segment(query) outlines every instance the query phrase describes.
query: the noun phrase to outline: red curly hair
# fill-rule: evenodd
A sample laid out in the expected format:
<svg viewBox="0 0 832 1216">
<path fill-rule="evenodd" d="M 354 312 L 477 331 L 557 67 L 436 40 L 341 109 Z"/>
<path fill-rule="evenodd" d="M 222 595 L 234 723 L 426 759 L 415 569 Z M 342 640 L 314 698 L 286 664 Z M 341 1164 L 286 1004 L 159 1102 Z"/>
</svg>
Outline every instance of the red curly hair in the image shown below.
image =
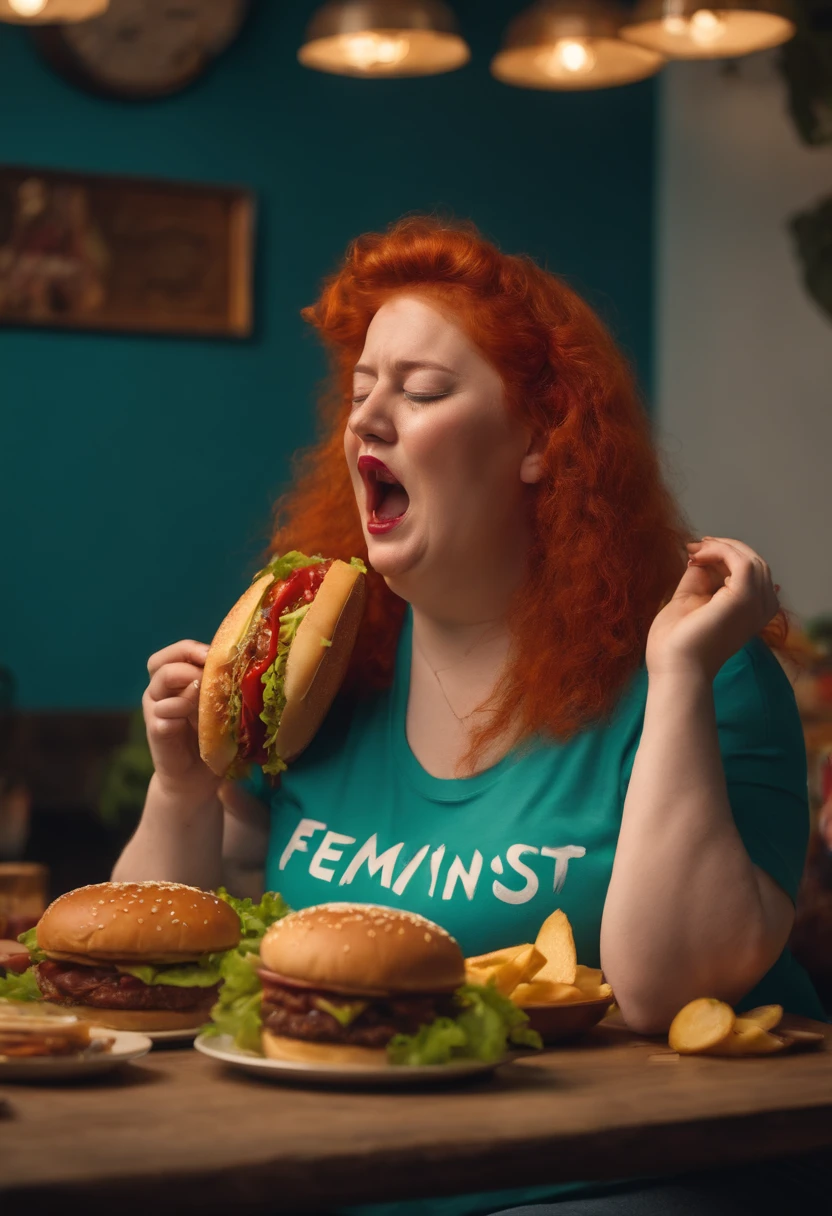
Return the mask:
<svg viewBox="0 0 832 1216">
<path fill-rule="evenodd" d="M 318 301 L 301 313 L 323 336 L 332 357 L 333 381 L 320 406 L 321 439 L 298 459 L 294 487 L 277 503 L 272 552 L 295 548 L 337 557 L 368 556 L 343 449 L 343 435 L 351 405 L 353 368 L 362 351 L 368 326 L 379 307 L 395 293 L 419 293 L 452 316 L 501 376 L 508 410 L 542 440 L 546 473 L 532 494 L 532 545 L 527 578 L 509 615 L 515 661 L 488 704 L 488 723 L 475 735 L 463 765 L 475 767 L 477 757 L 512 724 L 519 740 L 541 733 L 563 740 L 611 714 L 624 687 L 643 660 L 650 623 L 675 590 L 686 568 L 685 542 L 694 536 L 666 485 L 630 367 L 595 312 L 564 283 L 526 257 L 505 255 L 482 237 L 472 223 L 450 224 L 433 217 L 408 217 L 381 233 L 365 234 L 350 244 L 342 267 L 325 282 Z M 405 605 L 372 569 L 368 575 L 368 607 L 352 660 L 349 685 L 374 690 L 390 684 Z M 769 644 L 783 644 L 789 622 L 782 611 L 761 634 Z"/>
</svg>

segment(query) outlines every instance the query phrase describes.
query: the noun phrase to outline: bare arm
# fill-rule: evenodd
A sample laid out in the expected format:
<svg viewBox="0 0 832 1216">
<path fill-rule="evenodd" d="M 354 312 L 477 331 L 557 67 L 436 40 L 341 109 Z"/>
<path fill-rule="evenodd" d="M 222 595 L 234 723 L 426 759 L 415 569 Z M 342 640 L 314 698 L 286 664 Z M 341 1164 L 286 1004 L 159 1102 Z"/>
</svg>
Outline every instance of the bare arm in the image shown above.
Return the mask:
<svg viewBox="0 0 832 1216">
<path fill-rule="evenodd" d="M 612 876 L 604 910 L 601 937 L 602 965 L 628 1024 L 646 1033 L 663 1031 L 681 1007 L 696 996 L 714 996 L 734 1004 L 773 966 L 786 942 L 793 919 L 793 905 L 783 890 L 750 860 L 733 819 L 719 749 L 712 687 L 709 679 L 665 676 L 650 680 L 643 732 L 628 790 Z"/>
<path fill-rule="evenodd" d="M 201 760 L 198 747 L 196 720 L 200 680 L 208 646 L 191 640 L 174 643 L 151 657 L 147 664 L 150 680 L 142 701 L 149 744 L 155 767 L 139 827 L 114 867 L 113 878 L 119 881 L 163 880 L 184 882 L 205 888 L 216 887 L 222 879 L 223 810 L 219 795 L 220 781 Z"/>
<path fill-rule="evenodd" d="M 629 786 L 601 930 L 601 960 L 627 1022 L 640 1032 L 664 1031 L 677 1010 L 694 997 L 713 996 L 734 1002 L 750 990 L 776 960 L 787 940 L 794 914 L 790 899 L 770 877 L 753 865 L 733 820 L 719 748 L 712 685 L 720 666 L 771 619 L 778 606 L 767 565 L 743 542 L 708 537 L 690 546 L 695 555 L 672 600 L 653 621 L 647 647 L 649 682 L 643 731 Z"/>
<path fill-rule="evenodd" d="M 266 806 L 240 786 L 225 782 L 219 791 L 225 811 L 222 856 L 223 884 L 235 895 L 242 897 L 250 896 L 256 902 L 261 899 L 264 888 L 264 873 L 269 831 L 269 814 Z"/>
</svg>

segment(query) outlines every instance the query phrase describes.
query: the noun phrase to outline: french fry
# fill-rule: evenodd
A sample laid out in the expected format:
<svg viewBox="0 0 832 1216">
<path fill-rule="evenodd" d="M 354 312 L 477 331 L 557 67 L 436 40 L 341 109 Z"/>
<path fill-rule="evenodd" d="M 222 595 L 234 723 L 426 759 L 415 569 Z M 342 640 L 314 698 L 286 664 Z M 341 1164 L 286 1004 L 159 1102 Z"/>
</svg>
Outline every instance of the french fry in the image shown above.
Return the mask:
<svg viewBox="0 0 832 1216">
<path fill-rule="evenodd" d="M 779 1025 L 783 1015 L 783 1007 L 779 1005 L 769 1005 L 756 1008 L 741 1015 L 742 1020 L 755 1023 L 766 1031 L 772 1030 Z"/>
<path fill-rule="evenodd" d="M 519 945 L 509 946 L 478 956 L 471 956 L 466 959 L 466 968 L 473 970 L 488 969 L 501 965 L 513 959 L 522 952 L 531 948 L 532 943 L 524 943 Z"/>
<path fill-rule="evenodd" d="M 583 991 L 575 986 L 571 985 L 533 979 L 532 981 L 518 985 L 511 995 L 512 1001 L 521 1006 L 543 1004 L 554 1004 L 582 1002 L 587 999 Z"/>
<path fill-rule="evenodd" d="M 491 977 L 499 970 L 499 966 L 493 966 L 480 968 L 476 968 L 466 965 L 466 983 L 485 986 L 487 985 Z"/>
<path fill-rule="evenodd" d="M 578 987 L 582 988 L 595 989 L 603 984 L 603 974 L 600 968 L 592 968 L 578 964 L 576 967 L 576 973 L 574 984 Z"/>
<path fill-rule="evenodd" d="M 670 1025 L 668 1039 L 670 1047 L 680 1054 L 692 1054 L 710 1051 L 728 1039 L 734 1029 L 735 1015 L 730 1006 L 713 998 L 699 998 L 689 1003 L 679 1011 Z"/>
<path fill-rule="evenodd" d="M 536 974 L 536 978 L 562 984 L 574 985 L 577 973 L 577 959 L 572 929 L 564 912 L 558 908 L 543 922 L 535 942 L 536 949 L 546 958 L 546 963 Z"/>
<path fill-rule="evenodd" d="M 546 959 L 534 945 L 529 945 L 519 953 L 497 968 L 493 976 L 495 986 L 502 995 L 510 997 L 519 984 L 529 980 L 544 966 Z"/>
</svg>

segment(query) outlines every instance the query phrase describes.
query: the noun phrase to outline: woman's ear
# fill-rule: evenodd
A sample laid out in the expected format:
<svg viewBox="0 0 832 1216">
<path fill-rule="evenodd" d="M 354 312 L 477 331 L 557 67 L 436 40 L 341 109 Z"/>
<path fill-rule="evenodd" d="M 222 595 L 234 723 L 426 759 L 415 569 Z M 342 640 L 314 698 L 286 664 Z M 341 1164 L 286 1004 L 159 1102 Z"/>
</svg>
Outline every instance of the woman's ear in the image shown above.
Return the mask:
<svg viewBox="0 0 832 1216">
<path fill-rule="evenodd" d="M 543 440 L 539 437 L 530 437 L 526 454 L 521 462 L 520 471 L 521 481 L 527 484 L 534 484 L 540 481 L 545 473 L 545 466 L 543 452 Z"/>
</svg>

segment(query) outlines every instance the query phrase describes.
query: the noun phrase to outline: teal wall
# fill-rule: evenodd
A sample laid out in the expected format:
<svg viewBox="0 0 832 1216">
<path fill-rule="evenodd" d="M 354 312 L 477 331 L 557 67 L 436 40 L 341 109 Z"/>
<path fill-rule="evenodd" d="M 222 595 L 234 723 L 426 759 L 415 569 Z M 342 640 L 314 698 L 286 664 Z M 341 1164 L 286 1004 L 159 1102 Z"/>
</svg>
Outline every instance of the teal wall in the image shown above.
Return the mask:
<svg viewBox="0 0 832 1216">
<path fill-rule="evenodd" d="M 404 212 L 437 207 L 474 220 L 508 251 L 530 253 L 566 276 L 601 309 L 649 384 L 654 90 L 650 82 L 620 89 L 560 95 L 513 89 L 492 80 L 487 65 L 508 19 L 523 3 L 457 0 L 454 6 L 475 56 L 465 70 L 427 80 L 372 82 L 330 77 L 299 68 L 294 57 L 313 3 L 261 0 L 240 40 L 196 87 L 160 103 L 129 105 L 94 99 L 70 88 L 43 67 L 20 29 L 0 26 L 0 162 L 235 183 L 256 191 L 259 208 L 255 338 L 245 343 L 3 329 L 0 333 L 0 504 L 4 539 L 0 581 L 0 663 L 13 667 L 23 707 L 122 707 L 139 703 L 148 653 L 183 635 L 208 640 L 229 603 L 241 592 L 267 535 L 271 502 L 287 478 L 290 453 L 313 437 L 313 399 L 324 367 L 320 351 L 298 316 L 353 235 L 386 225 Z"/>
</svg>

